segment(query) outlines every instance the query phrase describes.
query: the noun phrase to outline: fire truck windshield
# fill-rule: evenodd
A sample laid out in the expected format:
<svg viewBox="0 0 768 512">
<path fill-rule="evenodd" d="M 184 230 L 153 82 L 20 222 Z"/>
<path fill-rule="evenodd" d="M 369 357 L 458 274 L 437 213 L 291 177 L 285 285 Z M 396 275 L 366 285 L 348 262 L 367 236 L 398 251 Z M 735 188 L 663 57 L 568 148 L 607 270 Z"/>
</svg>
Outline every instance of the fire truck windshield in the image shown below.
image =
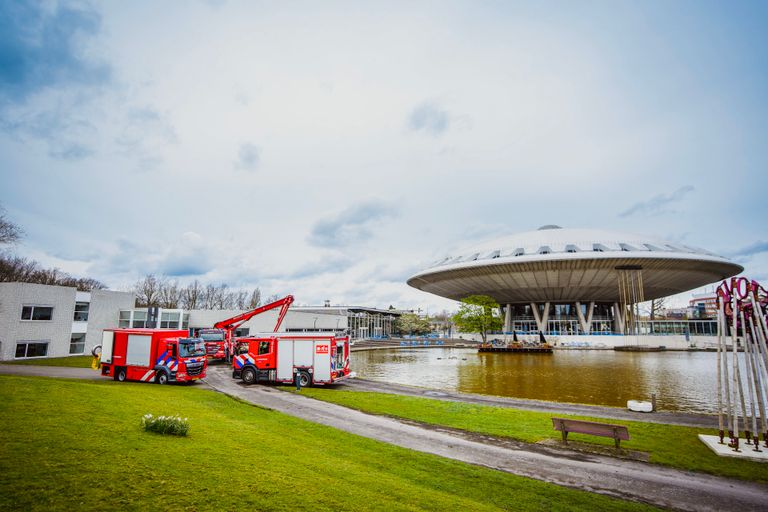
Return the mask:
<svg viewBox="0 0 768 512">
<path fill-rule="evenodd" d="M 225 338 L 224 333 L 220 332 L 215 332 L 211 333 L 200 333 L 199 337 L 206 341 L 223 341 Z"/>
<path fill-rule="evenodd" d="M 202 340 L 196 339 L 188 339 L 186 340 L 180 340 L 179 345 L 179 353 L 180 357 L 189 357 L 204 356 L 206 355 L 205 346 Z"/>
</svg>

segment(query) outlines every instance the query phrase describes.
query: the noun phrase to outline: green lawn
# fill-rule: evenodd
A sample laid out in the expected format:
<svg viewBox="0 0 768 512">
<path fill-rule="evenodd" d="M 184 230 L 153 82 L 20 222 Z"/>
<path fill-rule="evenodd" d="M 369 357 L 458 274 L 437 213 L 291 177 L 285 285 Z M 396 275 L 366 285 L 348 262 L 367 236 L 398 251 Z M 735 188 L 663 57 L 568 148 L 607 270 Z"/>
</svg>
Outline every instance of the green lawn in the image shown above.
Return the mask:
<svg viewBox="0 0 768 512">
<path fill-rule="evenodd" d="M 529 411 L 378 393 L 343 391 L 337 389 L 305 388 L 300 391 L 303 395 L 376 414 L 386 415 L 496 436 L 506 437 L 527 442 L 535 442 L 547 439 L 560 439 L 560 433 L 553 430 L 551 417 L 560 416 L 626 425 L 629 429 L 631 441 L 621 441 L 622 448 L 650 453 L 650 462 L 690 470 L 757 481 L 768 482 L 768 464 L 718 457 L 698 439 L 697 434 L 717 434 L 715 430 L 596 418 Z M 614 440 L 585 435 L 569 434 L 569 440 L 595 443 L 612 446 Z"/>
<path fill-rule="evenodd" d="M 54 366 L 67 367 L 90 368 L 93 357 L 90 355 L 85 355 L 81 356 L 75 356 L 52 358 L 29 359 L 14 361 L 5 361 L 1 364 L 31 365 L 38 366 Z"/>
<path fill-rule="evenodd" d="M 0 376 L 0 431 L 4 432 L 0 450 L 0 510 L 360 510 L 646 510 L 646 506 L 548 484 L 385 444 L 239 402 L 198 386 L 158 386 L 147 384 Z M 159 415 L 179 414 L 190 419 L 191 429 L 188 437 L 163 436 L 142 431 L 139 420 L 144 413 Z"/>
</svg>

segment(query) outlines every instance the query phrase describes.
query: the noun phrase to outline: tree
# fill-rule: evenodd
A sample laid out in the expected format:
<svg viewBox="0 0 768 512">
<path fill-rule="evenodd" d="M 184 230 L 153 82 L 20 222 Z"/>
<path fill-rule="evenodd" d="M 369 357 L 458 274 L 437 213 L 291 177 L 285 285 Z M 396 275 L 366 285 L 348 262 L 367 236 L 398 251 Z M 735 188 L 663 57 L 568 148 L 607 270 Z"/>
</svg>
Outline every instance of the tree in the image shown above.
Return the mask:
<svg viewBox="0 0 768 512">
<path fill-rule="evenodd" d="M 182 290 L 180 289 L 177 281 L 169 281 L 162 277 L 159 281 L 159 289 L 158 293 L 159 297 L 159 303 L 160 307 L 170 309 L 176 309 L 180 306 L 182 295 Z"/>
<path fill-rule="evenodd" d="M 184 309 L 191 310 L 200 308 L 202 300 L 203 290 L 201 285 L 196 278 L 192 283 L 188 284 L 182 291 L 181 296 L 181 302 Z"/>
<path fill-rule="evenodd" d="M 248 305 L 249 309 L 255 309 L 261 305 L 261 293 L 260 288 L 256 287 L 253 291 L 250 296 L 249 303 Z"/>
<path fill-rule="evenodd" d="M 280 296 L 276 294 L 275 294 L 268 296 L 265 300 L 264 304 L 269 304 L 276 301 L 280 299 Z"/>
<path fill-rule="evenodd" d="M 666 309 L 667 297 L 663 297 L 661 298 L 651 300 L 650 310 L 649 314 L 650 320 L 654 320 L 657 317 L 662 316 L 663 310 Z"/>
<path fill-rule="evenodd" d="M 395 331 L 400 334 L 419 335 L 429 334 L 432 330 L 429 320 L 414 313 L 405 313 L 396 319 L 393 327 Z"/>
<path fill-rule="evenodd" d="M 150 307 L 159 306 L 159 302 L 160 282 L 154 274 L 150 274 L 137 282 L 134 286 L 134 291 L 137 297 L 137 305 L 140 307 Z"/>
<path fill-rule="evenodd" d="M 0 205 L 0 244 L 13 244 L 19 241 L 22 236 L 23 232 L 18 226 L 6 218 L 4 208 Z"/>
<path fill-rule="evenodd" d="M 463 332 L 472 333 L 480 333 L 483 343 L 487 343 L 487 332 L 501 329 L 502 325 L 499 309 L 499 305 L 493 298 L 483 295 L 472 295 L 462 299 L 458 311 L 453 317 L 453 321 L 458 328 Z"/>
</svg>

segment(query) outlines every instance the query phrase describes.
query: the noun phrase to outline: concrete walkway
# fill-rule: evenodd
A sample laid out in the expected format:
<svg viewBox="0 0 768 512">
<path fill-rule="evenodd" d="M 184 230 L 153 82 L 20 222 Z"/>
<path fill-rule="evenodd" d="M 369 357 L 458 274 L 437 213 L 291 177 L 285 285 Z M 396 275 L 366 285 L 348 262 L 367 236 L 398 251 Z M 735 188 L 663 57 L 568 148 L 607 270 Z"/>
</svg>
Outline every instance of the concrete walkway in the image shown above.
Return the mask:
<svg viewBox="0 0 768 512">
<path fill-rule="evenodd" d="M 307 398 L 298 394 L 284 392 L 269 386 L 246 386 L 232 378 L 227 368 L 210 368 L 206 382 L 211 388 L 254 404 L 361 436 L 403 447 L 569 487 L 673 509 L 696 511 L 764 511 L 768 502 L 768 486 L 731 479 L 687 472 L 654 465 L 602 456 L 566 451 L 534 444 L 511 442 L 493 442 L 485 443 L 450 432 L 424 428 L 385 417 L 367 414 L 336 405 Z"/>
<path fill-rule="evenodd" d="M 41 376 L 61 378 L 86 379 L 102 379 L 107 380 L 107 378 L 101 376 L 100 372 L 89 368 L 80 368 L 47 366 L 21 365 L 14 365 L 0 364 L 0 374 L 28 376 Z"/>
</svg>

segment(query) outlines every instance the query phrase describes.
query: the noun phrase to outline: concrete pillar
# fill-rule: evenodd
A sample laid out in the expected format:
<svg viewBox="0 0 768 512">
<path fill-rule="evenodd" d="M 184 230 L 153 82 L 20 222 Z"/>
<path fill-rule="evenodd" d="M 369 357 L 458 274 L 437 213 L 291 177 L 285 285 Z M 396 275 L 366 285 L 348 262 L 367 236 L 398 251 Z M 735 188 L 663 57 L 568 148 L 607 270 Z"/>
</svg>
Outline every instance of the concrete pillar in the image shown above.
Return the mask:
<svg viewBox="0 0 768 512">
<path fill-rule="evenodd" d="M 624 313 L 622 309 L 618 303 L 614 303 L 613 307 L 614 313 L 614 333 L 624 334 Z"/>
<path fill-rule="evenodd" d="M 581 332 L 588 335 L 588 325 L 586 320 L 581 309 L 581 302 L 577 302 L 575 303 L 577 315 L 580 326 Z"/>
<path fill-rule="evenodd" d="M 507 333 L 512 331 L 512 321 L 511 308 L 511 304 L 506 304 L 504 309 L 505 313 L 504 322 L 504 332 Z"/>
<path fill-rule="evenodd" d="M 547 332 L 547 323 L 549 314 L 550 306 L 550 302 L 546 302 L 544 305 L 544 309 L 542 314 L 539 313 L 538 307 L 536 303 L 530 302 L 531 306 L 538 330 L 541 332 Z"/>
</svg>

